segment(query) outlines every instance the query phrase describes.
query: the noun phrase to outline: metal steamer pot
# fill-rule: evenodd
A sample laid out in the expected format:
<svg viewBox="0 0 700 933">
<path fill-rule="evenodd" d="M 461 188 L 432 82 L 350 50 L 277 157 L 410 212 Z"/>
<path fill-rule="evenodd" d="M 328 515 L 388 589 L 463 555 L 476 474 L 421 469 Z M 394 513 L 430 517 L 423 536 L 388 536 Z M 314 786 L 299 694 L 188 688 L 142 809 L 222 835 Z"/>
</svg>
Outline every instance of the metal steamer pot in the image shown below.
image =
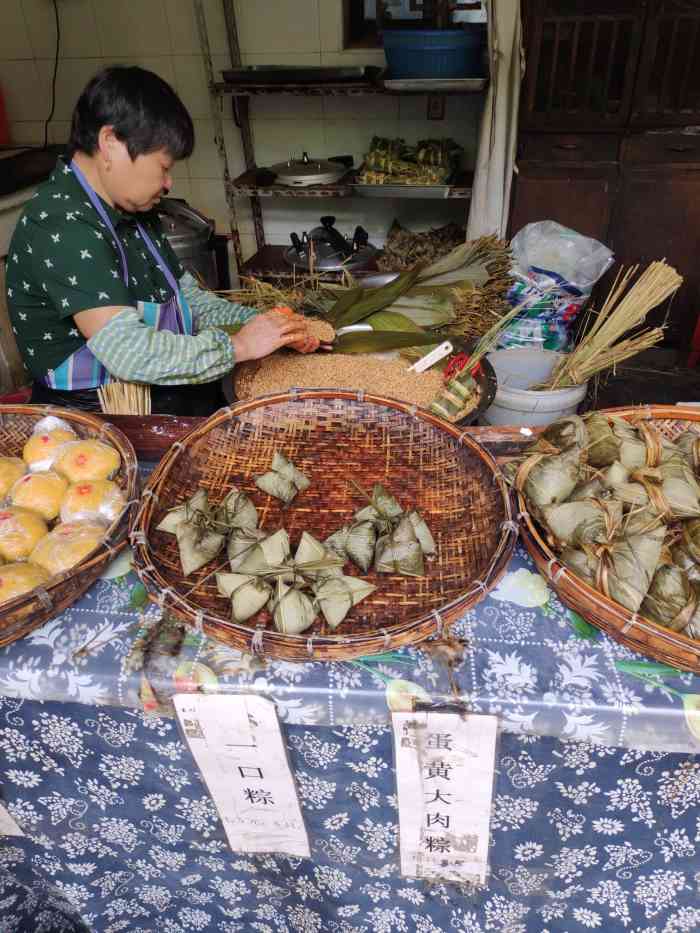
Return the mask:
<svg viewBox="0 0 700 933">
<path fill-rule="evenodd" d="M 157 211 L 163 231 L 171 247 L 184 268 L 203 281 L 212 289 L 218 289 L 219 283 L 213 240 L 215 229 L 215 222 L 207 218 L 190 206 L 183 199 L 171 198 L 162 198 L 158 205 Z"/>
</svg>

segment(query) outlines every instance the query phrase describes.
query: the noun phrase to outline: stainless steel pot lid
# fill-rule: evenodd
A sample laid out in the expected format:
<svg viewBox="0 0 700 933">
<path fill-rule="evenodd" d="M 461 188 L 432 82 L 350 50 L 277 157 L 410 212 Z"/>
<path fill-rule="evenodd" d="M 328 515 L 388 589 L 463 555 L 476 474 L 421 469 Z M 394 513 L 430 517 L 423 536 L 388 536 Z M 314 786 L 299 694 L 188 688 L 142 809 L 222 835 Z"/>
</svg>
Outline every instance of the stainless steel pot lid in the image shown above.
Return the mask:
<svg viewBox="0 0 700 933">
<path fill-rule="evenodd" d="M 312 159 L 305 152 L 301 159 L 293 159 L 271 166 L 270 171 L 274 172 L 277 176 L 275 180 L 277 184 L 300 187 L 316 185 L 331 184 L 338 181 L 347 171 L 346 167 L 340 164 L 326 160 Z"/>
</svg>

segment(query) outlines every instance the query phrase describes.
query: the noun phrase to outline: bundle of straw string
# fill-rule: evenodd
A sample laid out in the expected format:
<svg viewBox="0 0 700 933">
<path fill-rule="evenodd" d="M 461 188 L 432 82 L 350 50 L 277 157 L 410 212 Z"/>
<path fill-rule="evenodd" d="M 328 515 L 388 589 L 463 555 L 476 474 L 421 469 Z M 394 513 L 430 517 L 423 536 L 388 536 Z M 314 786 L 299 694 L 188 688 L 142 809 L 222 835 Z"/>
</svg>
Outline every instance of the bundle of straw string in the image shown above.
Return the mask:
<svg viewBox="0 0 700 933">
<path fill-rule="evenodd" d="M 146 384 L 117 381 L 113 381 L 103 386 L 98 388 L 98 395 L 102 412 L 106 414 L 125 415 L 151 415 L 151 399 L 150 386 Z"/>
<path fill-rule="evenodd" d="M 663 326 L 649 329 L 632 336 L 625 336 L 644 323 L 647 314 L 677 291 L 684 280 L 676 270 L 661 260 L 651 263 L 641 274 L 632 287 L 628 287 L 640 268 L 636 265 L 627 270 L 620 269 L 606 300 L 591 326 L 577 347 L 560 361 L 547 382 L 532 387 L 532 389 L 548 390 L 583 384 L 597 373 L 609 368 L 657 344 L 663 337 Z"/>
</svg>

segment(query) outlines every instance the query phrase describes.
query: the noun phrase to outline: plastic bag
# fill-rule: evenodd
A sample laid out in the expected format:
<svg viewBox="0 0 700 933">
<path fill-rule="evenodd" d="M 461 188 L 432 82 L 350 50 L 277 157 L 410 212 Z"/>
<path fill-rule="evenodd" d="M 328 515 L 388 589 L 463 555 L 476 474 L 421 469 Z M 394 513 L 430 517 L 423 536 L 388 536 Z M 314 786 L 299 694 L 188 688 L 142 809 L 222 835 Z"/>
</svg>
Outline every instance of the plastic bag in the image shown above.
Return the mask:
<svg viewBox="0 0 700 933">
<path fill-rule="evenodd" d="M 51 469 L 63 446 L 68 442 L 77 440 L 77 435 L 69 423 L 55 416 L 46 416 L 35 423 L 32 433 L 23 449 L 23 458 L 31 472 L 44 472 Z"/>
<path fill-rule="evenodd" d="M 40 566 L 52 575 L 59 574 L 70 569 L 92 553 L 104 540 L 107 530 L 105 525 L 95 522 L 73 522 L 58 525 L 36 545 L 30 556 L 31 562 Z"/>
<path fill-rule="evenodd" d="M 498 343 L 498 348 L 527 347 L 562 351 L 570 349 L 572 326 L 578 314 L 590 296 L 593 286 L 613 262 L 613 252 L 597 240 L 582 235 L 553 221 L 543 221 L 525 225 L 511 241 L 514 283 L 508 295 L 509 302 L 513 307 L 527 300 L 528 306 L 502 333 Z"/>
<path fill-rule="evenodd" d="M 110 524 L 120 516 L 126 507 L 126 498 L 123 492 L 117 484 L 108 480 L 100 480 L 73 484 L 68 490 L 62 503 L 60 511 L 61 521 L 65 523 L 84 521 L 104 521 Z"/>
</svg>

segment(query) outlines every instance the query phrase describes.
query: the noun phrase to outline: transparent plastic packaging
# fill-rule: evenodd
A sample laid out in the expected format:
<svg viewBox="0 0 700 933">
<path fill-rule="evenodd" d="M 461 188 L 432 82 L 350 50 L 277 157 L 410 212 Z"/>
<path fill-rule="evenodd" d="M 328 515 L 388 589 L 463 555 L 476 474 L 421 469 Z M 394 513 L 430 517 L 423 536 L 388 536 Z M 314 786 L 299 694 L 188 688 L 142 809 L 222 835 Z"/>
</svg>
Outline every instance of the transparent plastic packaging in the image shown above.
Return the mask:
<svg viewBox="0 0 700 933">
<path fill-rule="evenodd" d="M 30 557 L 31 562 L 43 568 L 51 575 L 63 573 L 78 564 L 94 550 L 104 539 L 106 532 L 105 524 L 95 522 L 72 522 L 57 525 L 33 550 Z"/>
<path fill-rule="evenodd" d="M 55 469 L 72 484 L 111 479 L 118 471 L 121 461 L 120 453 L 113 447 L 100 441 L 92 439 L 75 441 L 64 445 L 55 461 Z"/>
<path fill-rule="evenodd" d="M 123 491 L 115 482 L 108 480 L 98 480 L 74 484 L 68 488 L 60 508 L 61 522 L 66 522 L 89 521 L 87 522 L 103 521 L 110 524 L 120 516 L 126 505 L 126 498 Z"/>
<path fill-rule="evenodd" d="M 8 497 L 11 505 L 28 509 L 38 514 L 47 522 L 54 520 L 59 514 L 60 509 L 68 488 L 68 483 L 65 478 L 52 471 L 30 473 L 23 476 L 13 485 Z"/>
<path fill-rule="evenodd" d="M 26 560 L 38 544 L 48 533 L 48 528 L 43 518 L 35 512 L 23 508 L 13 507 L 0 509 L 0 557 L 9 562 L 14 562 Z"/>
<path fill-rule="evenodd" d="M 31 435 L 23 448 L 23 459 L 32 472 L 36 471 L 43 472 L 51 469 L 58 455 L 59 450 L 68 442 L 77 440 L 77 435 L 71 426 L 65 421 L 55 416 L 48 416 L 36 422 Z"/>
</svg>

